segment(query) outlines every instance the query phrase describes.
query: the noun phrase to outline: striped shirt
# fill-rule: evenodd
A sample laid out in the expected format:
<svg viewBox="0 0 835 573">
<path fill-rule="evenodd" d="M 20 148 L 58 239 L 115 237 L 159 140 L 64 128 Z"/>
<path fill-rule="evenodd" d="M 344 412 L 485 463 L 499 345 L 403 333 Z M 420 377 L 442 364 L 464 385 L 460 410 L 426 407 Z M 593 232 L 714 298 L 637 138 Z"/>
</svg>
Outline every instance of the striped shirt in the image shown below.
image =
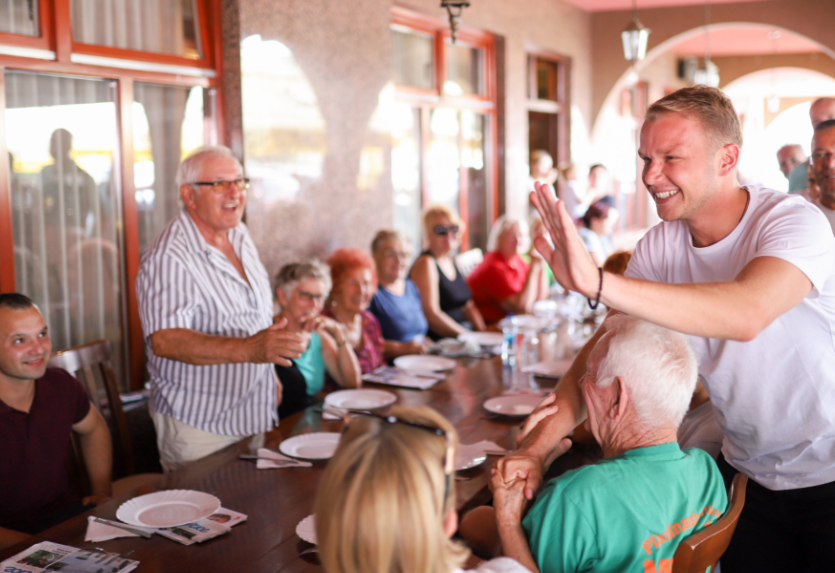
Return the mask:
<svg viewBox="0 0 835 573">
<path fill-rule="evenodd" d="M 267 271 L 261 262 L 245 225 L 241 223 L 228 231 L 230 241 L 243 266 L 250 283 L 246 282 L 223 253 L 206 242 L 185 208 L 158 236 L 143 256 L 138 273 L 136 286 L 151 383 L 151 409 L 204 431 L 226 435 L 249 435 L 269 430 L 277 421 L 276 387 L 272 364 L 242 363 L 198 366 L 154 355 L 150 342 L 150 335 L 162 329 L 185 328 L 211 335 L 244 338 L 271 326 L 273 311 L 271 290 Z"/>
</svg>

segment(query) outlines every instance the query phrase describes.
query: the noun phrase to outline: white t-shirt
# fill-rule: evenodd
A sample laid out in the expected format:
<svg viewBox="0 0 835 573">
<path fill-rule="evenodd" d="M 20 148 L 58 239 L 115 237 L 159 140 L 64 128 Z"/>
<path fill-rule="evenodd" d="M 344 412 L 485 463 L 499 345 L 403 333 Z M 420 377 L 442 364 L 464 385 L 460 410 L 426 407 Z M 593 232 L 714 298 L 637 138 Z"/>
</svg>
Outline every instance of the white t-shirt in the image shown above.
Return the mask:
<svg viewBox="0 0 835 573">
<path fill-rule="evenodd" d="M 730 235 L 712 246 L 696 248 L 684 222 L 661 222 L 638 243 L 625 276 L 669 283 L 698 283 L 731 281 L 755 257 L 772 256 L 791 262 L 809 278 L 813 286 L 801 303 L 775 320 L 752 341 L 744 342 L 689 336 L 700 365 L 699 369 L 714 407 L 717 420 L 725 436 L 722 452 L 729 463 L 771 490 L 797 489 L 835 481 L 835 279 L 835 236 L 820 211 L 803 198 L 749 185 L 750 204 L 742 220 Z"/>
<path fill-rule="evenodd" d="M 826 216 L 834 233 L 835 233 L 835 210 L 829 208 L 821 204 L 819 197 L 818 199 L 811 202 L 820 209 L 822 213 Z"/>
<path fill-rule="evenodd" d="M 500 557 L 482 563 L 475 569 L 465 571 L 461 569 L 456 569 L 451 573 L 531 573 L 530 571 L 515 560 L 507 557 Z"/>
</svg>

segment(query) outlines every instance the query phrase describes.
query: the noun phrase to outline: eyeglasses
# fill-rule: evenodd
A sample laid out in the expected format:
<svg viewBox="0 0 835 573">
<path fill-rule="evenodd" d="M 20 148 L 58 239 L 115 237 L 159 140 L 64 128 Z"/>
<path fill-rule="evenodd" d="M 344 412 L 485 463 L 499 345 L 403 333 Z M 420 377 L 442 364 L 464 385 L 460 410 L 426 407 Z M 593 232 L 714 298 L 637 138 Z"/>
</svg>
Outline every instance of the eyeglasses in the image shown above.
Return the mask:
<svg viewBox="0 0 835 573">
<path fill-rule="evenodd" d="M 811 160 L 813 165 L 814 164 L 829 163 L 832 159 L 834 154 L 831 152 L 816 152 L 811 155 Z"/>
<path fill-rule="evenodd" d="M 443 236 L 447 235 L 448 233 L 457 234 L 460 229 L 459 225 L 451 225 L 447 226 L 443 225 L 438 225 L 433 228 L 434 233 L 438 235 Z"/>
<path fill-rule="evenodd" d="M 316 294 L 310 293 L 299 289 L 298 293 L 301 299 L 307 302 L 314 303 L 318 303 L 322 301 L 325 295 L 320 294 Z"/>
<path fill-rule="evenodd" d="M 242 191 L 248 189 L 250 186 L 250 178 L 240 178 L 235 180 L 227 181 L 199 182 L 193 182 L 189 185 L 204 187 L 209 187 L 215 194 L 222 194 L 228 192 L 230 185 L 234 185 L 235 189 Z"/>
<path fill-rule="evenodd" d="M 388 258 L 406 259 L 407 260 L 411 257 L 411 253 L 403 251 L 397 251 L 390 249 L 384 250 L 384 255 Z"/>
<path fill-rule="evenodd" d="M 389 424 L 401 424 L 423 430 L 444 438 L 446 443 L 443 466 L 445 477 L 445 482 L 444 503 L 447 499 L 451 488 L 451 482 L 454 471 L 454 452 L 451 438 L 445 430 L 416 422 L 402 419 L 392 415 L 384 415 L 362 410 L 346 410 L 342 420 L 346 423 L 343 432 L 347 429 L 351 421 L 351 416 L 364 416 L 378 419 Z"/>
</svg>

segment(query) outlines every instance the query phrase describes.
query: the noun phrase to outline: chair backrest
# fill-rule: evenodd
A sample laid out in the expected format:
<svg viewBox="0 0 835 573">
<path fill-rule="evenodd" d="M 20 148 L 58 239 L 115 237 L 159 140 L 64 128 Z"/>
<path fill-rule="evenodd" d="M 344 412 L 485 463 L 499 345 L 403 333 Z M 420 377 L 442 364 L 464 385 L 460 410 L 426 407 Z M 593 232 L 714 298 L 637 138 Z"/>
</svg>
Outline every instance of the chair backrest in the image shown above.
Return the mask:
<svg viewBox="0 0 835 573">
<path fill-rule="evenodd" d="M 116 473 L 120 475 L 130 475 L 135 473 L 134 457 L 126 418 L 119 393 L 115 375 L 110 361 L 111 349 L 109 340 L 101 340 L 61 351 L 50 357 L 49 366 L 63 369 L 75 376 L 85 387 L 92 402 L 107 420 L 109 416 L 114 436 L 114 461 L 121 466 Z M 99 383 L 103 386 L 106 399 L 102 401 Z M 104 401 L 106 409 L 101 408 Z"/>
<path fill-rule="evenodd" d="M 723 516 L 713 524 L 692 535 L 680 543 L 674 555 L 672 573 L 704 573 L 710 566 L 710 572 L 714 571 L 716 564 L 727 548 L 731 540 L 744 505 L 748 476 L 738 473 L 734 478 L 731 488 L 729 509 Z"/>
<path fill-rule="evenodd" d="M 455 257 L 455 262 L 460 272 L 466 279 L 484 259 L 483 253 L 480 248 L 475 248 L 460 254 Z"/>
</svg>

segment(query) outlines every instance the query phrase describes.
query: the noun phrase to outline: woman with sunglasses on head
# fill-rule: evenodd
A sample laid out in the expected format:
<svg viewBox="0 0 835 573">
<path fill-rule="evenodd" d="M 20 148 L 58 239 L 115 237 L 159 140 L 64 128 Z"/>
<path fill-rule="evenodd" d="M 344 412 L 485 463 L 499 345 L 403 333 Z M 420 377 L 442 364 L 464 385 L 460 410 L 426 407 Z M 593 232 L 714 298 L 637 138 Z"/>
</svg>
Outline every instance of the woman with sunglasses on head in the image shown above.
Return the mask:
<svg viewBox="0 0 835 573">
<path fill-rule="evenodd" d="M 423 217 L 424 239 L 427 246 L 415 262 L 409 275 L 420 291 L 424 313 L 429 324 L 429 336 L 434 339 L 446 337 L 455 337 L 468 330 L 468 326 L 475 330 L 485 330 L 484 320 L 472 300 L 472 295 L 464 277 L 460 272 L 454 262 L 453 253 L 458 247 L 462 223 L 456 214 L 446 205 L 433 205 L 426 210 Z"/>
<path fill-rule="evenodd" d="M 385 357 L 389 359 L 404 355 L 426 353 L 424 339 L 428 329 L 428 325 L 422 309 L 420 294 L 415 285 L 406 275 L 407 267 L 411 254 L 408 242 L 397 230 L 380 230 L 372 241 L 371 249 L 378 273 L 378 288 L 371 301 L 369 310 L 379 320 L 384 340 Z"/>
<path fill-rule="evenodd" d="M 354 388 L 360 385 L 360 367 L 351 345 L 347 343 L 347 333 L 344 326 L 331 318 L 320 315 L 331 287 L 330 273 L 327 266 L 316 260 L 303 263 L 293 263 L 283 266 L 276 277 L 276 295 L 282 311 L 274 318 L 276 322 L 287 320 L 287 331 L 306 334 L 307 350 L 288 367 L 276 365 L 275 369 L 283 388 L 279 409 L 279 419 L 284 418 L 313 404 L 313 397 L 323 389 L 326 372 L 340 386 Z"/>
<path fill-rule="evenodd" d="M 453 463 L 458 445 L 458 436 L 451 424 L 437 412 L 424 406 L 390 408 L 385 415 L 357 415 L 347 424 L 337 450 L 326 468 L 315 505 L 316 528 L 320 561 L 327 573 L 462 573 L 460 568 L 470 552 L 451 538 L 457 528 Z M 476 571 L 484 573 L 529 573 L 518 562 L 505 557 L 483 563 Z"/>
</svg>

